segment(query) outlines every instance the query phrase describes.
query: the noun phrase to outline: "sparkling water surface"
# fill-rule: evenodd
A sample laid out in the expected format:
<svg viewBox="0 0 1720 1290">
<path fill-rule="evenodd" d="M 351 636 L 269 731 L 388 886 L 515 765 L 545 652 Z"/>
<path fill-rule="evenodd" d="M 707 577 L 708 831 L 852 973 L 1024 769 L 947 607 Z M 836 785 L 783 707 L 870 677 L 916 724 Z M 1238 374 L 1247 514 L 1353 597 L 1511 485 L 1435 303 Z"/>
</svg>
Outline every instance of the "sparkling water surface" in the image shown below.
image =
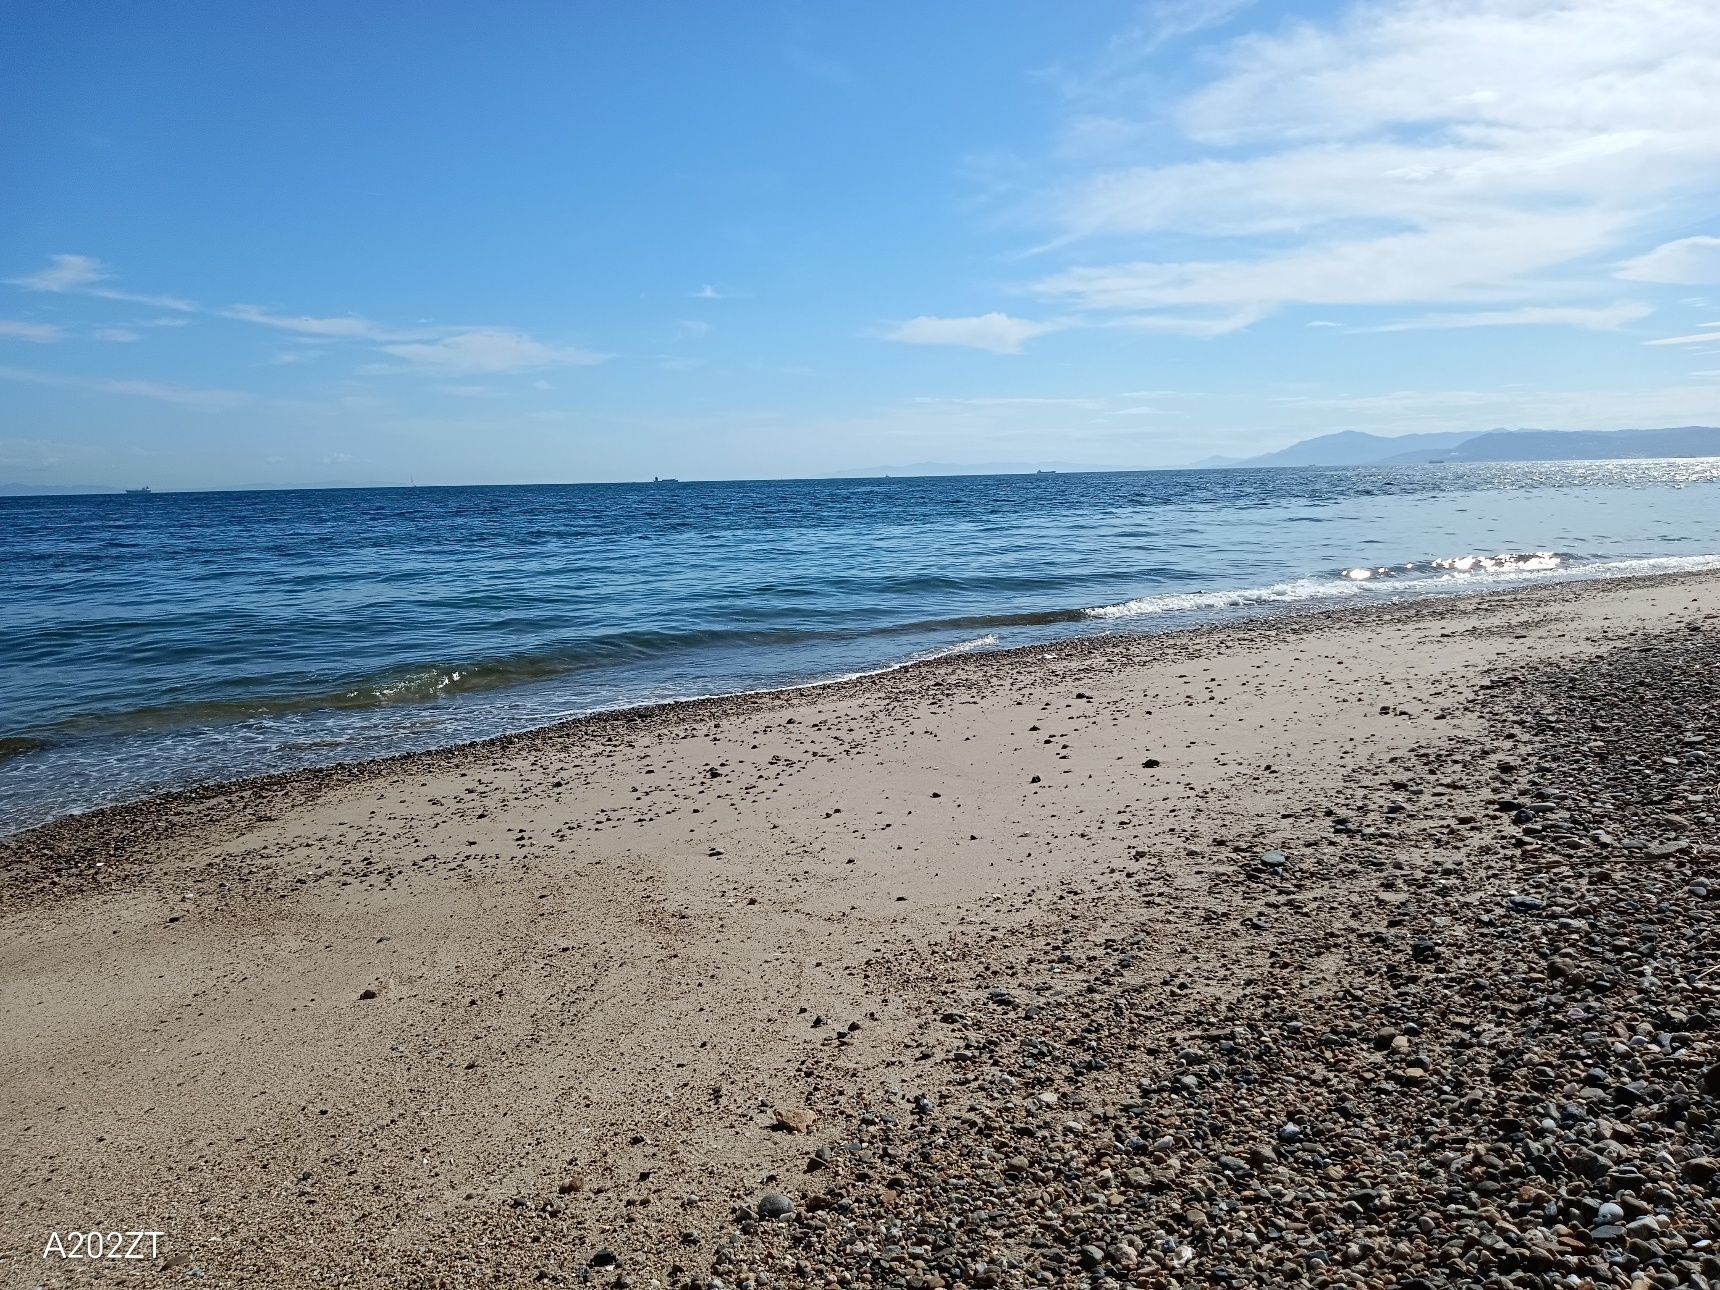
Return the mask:
<svg viewBox="0 0 1720 1290">
<path fill-rule="evenodd" d="M 956 650 L 1007 647 L 1096 632 L 1161 631 L 1217 618 L 1588 577 L 1613 577 L 1720 565 L 1720 459 L 800 481 L 202 493 L 0 499 L 0 831 L 185 784 L 449 744 L 617 706 L 826 680 Z"/>
</svg>

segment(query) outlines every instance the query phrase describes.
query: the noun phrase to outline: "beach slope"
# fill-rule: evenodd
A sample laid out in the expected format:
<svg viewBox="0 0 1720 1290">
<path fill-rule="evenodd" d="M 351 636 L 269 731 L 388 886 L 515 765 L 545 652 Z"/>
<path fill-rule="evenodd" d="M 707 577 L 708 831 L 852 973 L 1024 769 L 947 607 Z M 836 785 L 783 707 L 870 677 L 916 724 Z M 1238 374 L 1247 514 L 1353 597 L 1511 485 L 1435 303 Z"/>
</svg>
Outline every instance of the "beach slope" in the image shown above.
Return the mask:
<svg viewBox="0 0 1720 1290">
<path fill-rule="evenodd" d="M 1689 575 L 1396 605 L 939 661 L 844 684 L 614 715 L 458 749 L 196 791 L 66 821 L 0 845 L 0 1280 L 8 1285 L 115 1284 L 197 1274 L 209 1285 L 781 1284 L 1480 1284 L 1493 1275 L 1625 1285 L 1638 1273 L 1717 1278 L 1713 1103 L 1720 1090 L 1715 794 L 1720 752 L 1720 577 Z M 41 1255 L 56 1232 L 159 1231 L 153 1259 L 91 1264 Z"/>
</svg>

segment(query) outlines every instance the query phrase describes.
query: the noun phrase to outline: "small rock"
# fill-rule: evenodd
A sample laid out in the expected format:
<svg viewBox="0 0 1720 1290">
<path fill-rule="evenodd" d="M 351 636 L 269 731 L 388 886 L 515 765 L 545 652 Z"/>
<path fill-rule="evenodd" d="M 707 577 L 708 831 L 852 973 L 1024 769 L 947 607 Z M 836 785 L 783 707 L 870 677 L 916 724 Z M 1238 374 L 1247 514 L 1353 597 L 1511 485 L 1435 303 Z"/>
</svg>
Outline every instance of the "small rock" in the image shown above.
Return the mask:
<svg viewBox="0 0 1720 1290">
<path fill-rule="evenodd" d="M 774 1220 L 788 1217 L 794 1213 L 794 1204 L 787 1196 L 776 1192 L 769 1192 L 760 1197 L 756 1206 L 756 1212 L 760 1218 Z"/>
<path fill-rule="evenodd" d="M 1720 1176 L 1720 1158 L 1712 1157 L 1694 1157 L 1684 1162 L 1681 1172 L 1685 1179 L 1706 1186 Z"/>
<path fill-rule="evenodd" d="M 816 1112 L 807 1109 L 785 1108 L 776 1108 L 774 1115 L 775 1125 L 792 1133 L 802 1134 L 811 1131 L 819 1118 Z"/>
</svg>

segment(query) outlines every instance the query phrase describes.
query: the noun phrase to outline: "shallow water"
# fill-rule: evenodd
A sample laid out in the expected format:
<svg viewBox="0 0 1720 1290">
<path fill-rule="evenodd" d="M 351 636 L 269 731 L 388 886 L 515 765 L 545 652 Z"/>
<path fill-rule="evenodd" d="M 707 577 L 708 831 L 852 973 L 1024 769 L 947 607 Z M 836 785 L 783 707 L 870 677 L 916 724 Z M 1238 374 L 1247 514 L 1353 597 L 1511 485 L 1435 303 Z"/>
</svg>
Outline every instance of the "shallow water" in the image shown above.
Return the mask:
<svg viewBox="0 0 1720 1290">
<path fill-rule="evenodd" d="M 872 670 L 953 650 L 1004 647 L 1099 631 L 1159 631 L 1231 616 L 1584 577 L 1610 577 L 1720 565 L 1720 460 L 1245 471 L 1197 471 L 863 480 L 400 489 L 0 499 L 0 831 L 166 787 L 454 743 L 615 706 L 792 684 Z"/>
</svg>

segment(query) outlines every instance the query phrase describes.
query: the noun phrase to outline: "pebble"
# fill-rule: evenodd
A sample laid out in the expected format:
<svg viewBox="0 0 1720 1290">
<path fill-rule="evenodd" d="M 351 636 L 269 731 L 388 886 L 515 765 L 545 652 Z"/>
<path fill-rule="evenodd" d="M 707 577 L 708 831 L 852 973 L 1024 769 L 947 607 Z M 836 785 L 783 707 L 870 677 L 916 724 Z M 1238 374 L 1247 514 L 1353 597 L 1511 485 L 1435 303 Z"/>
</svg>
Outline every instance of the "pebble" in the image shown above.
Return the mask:
<svg viewBox="0 0 1720 1290">
<path fill-rule="evenodd" d="M 785 1218 L 793 1214 L 795 1210 L 793 1202 L 786 1196 L 777 1192 L 768 1192 L 760 1197 L 756 1205 L 756 1212 L 760 1218 L 772 1220 Z"/>
<path fill-rule="evenodd" d="M 1336 847 L 1256 851 L 1260 872 L 1277 875 L 1258 924 L 1321 959 L 1323 981 L 1314 995 L 1290 949 L 1235 996 L 1210 993 L 1109 926 L 1068 928 L 1038 958 L 1024 939 L 1006 990 L 976 979 L 976 1010 L 941 1014 L 961 1037 L 947 1088 L 896 1096 L 921 1114 L 860 1117 L 860 1152 L 841 1149 L 818 1174 L 826 1206 L 794 1223 L 742 1223 L 702 1286 L 971 1287 L 1390 1287 L 1413 1290 L 1720 1287 L 1720 1153 L 1713 1145 L 1720 1085 L 1720 977 L 1711 972 L 1720 924 L 1709 848 L 1720 846 L 1712 815 L 1696 808 L 1720 796 L 1713 767 L 1661 756 L 1689 731 L 1720 727 L 1720 647 L 1713 632 L 1640 638 L 1628 652 L 1520 666 L 1511 684 L 1483 688 L 1476 709 L 1509 759 L 1464 747 L 1397 758 L 1379 786 L 1346 785 L 1342 812 L 1328 815 Z M 1358 881 L 1394 897 L 1344 945 L 1297 935 L 1302 906 Z M 1443 785 L 1434 818 L 1471 824 L 1429 826 L 1421 790 Z M 1513 796 L 1483 810 L 1495 764 Z M 1167 965 L 1161 988 L 1139 981 L 1137 962 Z M 1163 1034 L 1166 1008 L 1187 1014 L 1184 1033 Z"/>
</svg>

